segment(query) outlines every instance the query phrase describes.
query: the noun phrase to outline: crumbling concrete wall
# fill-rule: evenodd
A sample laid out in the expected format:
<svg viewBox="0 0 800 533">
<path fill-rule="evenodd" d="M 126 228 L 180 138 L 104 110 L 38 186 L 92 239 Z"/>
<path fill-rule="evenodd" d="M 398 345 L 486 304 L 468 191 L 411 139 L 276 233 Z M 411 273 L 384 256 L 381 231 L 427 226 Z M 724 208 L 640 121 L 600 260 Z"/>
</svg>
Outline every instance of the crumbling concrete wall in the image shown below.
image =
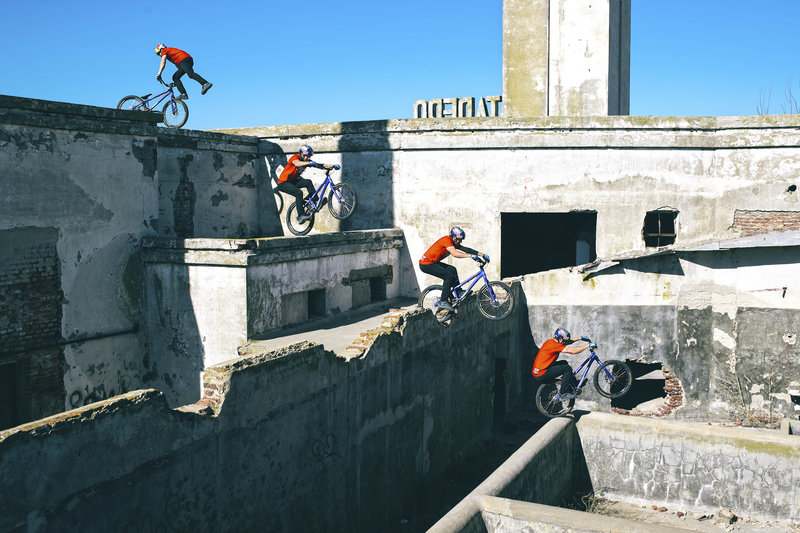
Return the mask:
<svg viewBox="0 0 800 533">
<path fill-rule="evenodd" d="M 18 282 L 23 296 L 5 299 L 13 304 L 0 320 L 4 346 L 1 362 L 16 361 L 29 369 L 18 372 L 18 390 L 33 391 L 46 382 L 46 390 L 36 399 L 20 394 L 22 422 L 102 399 L 140 386 L 143 342 L 139 331 L 142 270 L 138 261 L 138 239 L 155 232 L 158 218 L 158 197 L 156 169 L 157 129 L 152 116 L 94 107 L 0 96 L 0 223 L 0 238 L 9 244 L 0 260 L 0 291 L 14 291 Z M 11 342 L 20 332 L 25 332 L 23 343 Z M 54 368 L 59 377 L 47 375 Z M 42 251 L 33 258 L 37 245 Z"/>
<path fill-rule="evenodd" d="M 262 157 L 258 156 L 258 140 L 252 137 L 216 134 L 208 132 L 160 129 L 158 139 L 159 223 L 159 236 L 176 238 L 250 238 L 282 235 L 274 198 L 271 191 L 270 178 Z"/>
<path fill-rule="evenodd" d="M 250 354 L 206 369 L 203 401 L 176 411 L 169 410 L 164 396 L 155 391 L 139 391 L 0 433 L 0 531 L 50 531 L 65 527 L 90 531 L 118 531 L 127 527 L 176 530 L 235 531 L 259 530 L 280 531 L 382 530 L 403 516 L 414 496 L 415 486 L 430 474 L 441 472 L 477 450 L 490 435 L 494 415 L 492 390 L 497 357 L 508 360 L 507 369 L 513 373 L 524 351 L 517 340 L 526 326 L 523 307 L 501 322 L 484 320 L 472 300 L 462 307 L 457 324 L 443 329 L 428 311 L 417 310 L 398 316 L 394 327 L 382 329 L 361 358 L 341 359 L 317 345 L 303 343 L 270 352 Z"/>
<path fill-rule="evenodd" d="M 523 284 L 528 299 L 532 333 L 537 346 L 552 335 L 556 327 L 567 327 L 573 335 L 587 334 L 598 342 L 600 357 L 661 364 L 676 377 L 682 390 L 680 405 L 659 411 L 659 405 L 643 414 L 691 419 L 737 420 L 746 424 L 776 424 L 782 416 L 797 417 L 800 360 L 795 342 L 800 323 L 800 295 L 795 278 L 800 251 L 797 247 L 740 249 L 700 252 L 680 252 L 645 258 L 623 260 L 616 266 L 588 275 L 566 269 L 525 276 Z M 578 404 L 593 410 L 607 410 L 620 403 L 603 400 L 588 387 Z M 636 380 L 629 395 L 636 395 L 647 383 Z M 580 356 L 567 359 L 575 366 L 584 358 Z M 665 392 L 663 407 L 670 403 L 670 395 Z"/>
<path fill-rule="evenodd" d="M 418 119 L 267 127 L 224 130 L 230 133 L 259 136 L 261 152 L 276 164 L 306 142 L 315 148 L 317 160 L 342 163 L 341 179 L 357 189 L 362 202 L 344 229 L 403 228 L 412 258 L 417 258 L 455 223 L 467 231 L 466 245 L 488 252 L 493 260 L 487 271 L 497 277 L 505 253 L 515 253 L 513 242 L 505 252 L 501 213 L 565 213 L 580 209 L 597 213 L 596 252 L 600 259 L 647 251 L 641 232 L 646 212 L 666 207 L 678 211 L 676 245 L 686 246 L 740 236 L 732 226 L 736 211 L 797 211 L 796 177 L 800 171 L 800 120 L 797 115 L 730 117 L 579 117 Z M 472 268 L 468 262 L 456 261 L 463 275 Z M 530 227 L 530 232 L 550 232 L 550 227 Z M 426 287 L 428 278 L 418 273 L 419 285 Z"/>
<path fill-rule="evenodd" d="M 207 239 L 147 239 L 144 243 L 146 325 L 151 373 L 149 384 L 163 391 L 173 406 L 194 402 L 200 397 L 201 376 L 204 369 L 236 356 L 238 348 L 251 339 L 262 337 L 284 327 L 342 313 L 369 303 L 372 287 L 378 289 L 378 301 L 394 298 L 416 290 L 402 275 L 411 267 L 401 254 L 405 242 L 399 229 L 330 234 L 318 234 L 300 238 L 237 240 Z"/>
<path fill-rule="evenodd" d="M 617 416 L 593 412 L 576 422 L 595 493 L 602 493 L 605 498 L 639 504 L 658 501 L 664 505 L 702 512 L 728 506 L 740 515 L 748 515 L 763 520 L 800 520 L 800 438 L 773 432 Z"/>
</svg>

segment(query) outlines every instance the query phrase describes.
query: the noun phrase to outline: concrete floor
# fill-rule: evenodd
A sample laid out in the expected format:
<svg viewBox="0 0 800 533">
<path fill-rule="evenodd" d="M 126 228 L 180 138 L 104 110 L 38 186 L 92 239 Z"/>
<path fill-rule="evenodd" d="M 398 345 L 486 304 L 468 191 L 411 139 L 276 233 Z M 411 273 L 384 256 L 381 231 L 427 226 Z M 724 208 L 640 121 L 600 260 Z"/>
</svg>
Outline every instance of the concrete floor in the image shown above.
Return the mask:
<svg viewBox="0 0 800 533">
<path fill-rule="evenodd" d="M 271 335 L 250 340 L 250 345 L 268 348 L 275 348 L 303 341 L 311 341 L 322 345 L 337 354 L 344 353 L 345 349 L 365 331 L 379 327 L 390 310 L 396 308 L 414 308 L 417 304 L 417 300 L 410 298 L 399 298 L 371 304 L 358 309 L 322 319 L 312 321 L 301 326 L 280 330 Z"/>
</svg>

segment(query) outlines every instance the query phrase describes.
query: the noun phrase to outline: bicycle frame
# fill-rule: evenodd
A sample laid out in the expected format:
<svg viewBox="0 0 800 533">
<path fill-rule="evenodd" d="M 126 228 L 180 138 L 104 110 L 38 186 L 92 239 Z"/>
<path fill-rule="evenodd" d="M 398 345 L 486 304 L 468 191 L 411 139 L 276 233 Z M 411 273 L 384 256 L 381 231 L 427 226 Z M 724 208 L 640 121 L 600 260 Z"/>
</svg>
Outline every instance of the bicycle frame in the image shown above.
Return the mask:
<svg viewBox="0 0 800 533">
<path fill-rule="evenodd" d="M 614 381 L 614 377 L 608 370 L 597 355 L 594 350 L 591 350 L 590 356 L 585 359 L 578 368 L 574 371 L 573 375 L 576 379 L 583 369 L 583 374 L 577 381 L 576 389 L 581 389 L 587 380 L 590 368 L 594 362 L 597 362 L 611 380 Z"/>
<path fill-rule="evenodd" d="M 169 86 L 165 91 L 149 98 L 145 99 L 141 105 L 144 109 L 148 111 L 153 109 L 160 105 L 165 99 L 168 94 L 171 103 L 174 99 L 173 87 Z M 159 99 L 152 105 L 149 104 L 156 99 Z M 136 110 L 138 106 L 134 106 L 133 110 Z M 175 112 L 175 108 L 171 111 Z"/>
<path fill-rule="evenodd" d="M 312 195 L 307 199 L 303 205 L 310 211 L 316 212 L 320 209 L 322 201 L 329 185 L 332 188 L 334 184 L 330 175 L 331 169 L 327 170 L 325 179 Z M 317 200 L 313 201 L 316 196 Z"/>
<path fill-rule="evenodd" d="M 453 294 L 458 302 L 461 302 L 470 292 L 475 285 L 482 279 L 493 301 L 495 299 L 495 295 L 493 291 L 483 268 L 481 267 L 478 272 L 469 277 L 469 278 L 452 289 Z M 463 290 L 461 296 L 457 296 L 457 291 L 455 290 L 461 288 L 471 282 L 472 282 L 466 290 Z"/>
</svg>

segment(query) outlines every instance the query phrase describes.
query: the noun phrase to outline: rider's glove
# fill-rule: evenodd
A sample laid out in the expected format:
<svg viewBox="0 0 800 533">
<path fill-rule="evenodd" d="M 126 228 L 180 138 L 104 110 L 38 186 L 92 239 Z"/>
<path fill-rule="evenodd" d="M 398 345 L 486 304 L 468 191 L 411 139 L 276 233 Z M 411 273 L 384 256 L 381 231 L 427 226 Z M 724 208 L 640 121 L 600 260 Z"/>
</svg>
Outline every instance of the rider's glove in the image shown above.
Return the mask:
<svg viewBox="0 0 800 533">
<path fill-rule="evenodd" d="M 598 345 L 594 342 L 590 342 L 588 346 L 591 348 L 589 349 L 595 349 L 597 346 Z"/>
<path fill-rule="evenodd" d="M 490 260 L 489 255 L 484 253 L 485 254 L 481 254 L 483 255 L 483 259 L 487 262 L 491 261 Z"/>
<path fill-rule="evenodd" d="M 590 338 L 589 337 L 584 335 L 585 336 L 581 336 L 581 340 L 586 342 L 590 341 Z"/>
<path fill-rule="evenodd" d="M 162 77 L 159 75 L 157 75 L 156 78 L 158 82 L 163 83 Z"/>
<path fill-rule="evenodd" d="M 334 164 L 333 167 L 334 170 L 338 170 L 342 167 L 340 165 L 336 164 Z"/>
<path fill-rule="evenodd" d="M 477 261 L 478 260 L 478 256 L 476 254 L 472 254 L 471 256 L 470 254 L 470 258 Z"/>
<path fill-rule="evenodd" d="M 312 160 L 310 166 L 313 168 L 319 168 L 323 166 L 316 162 Z"/>
</svg>

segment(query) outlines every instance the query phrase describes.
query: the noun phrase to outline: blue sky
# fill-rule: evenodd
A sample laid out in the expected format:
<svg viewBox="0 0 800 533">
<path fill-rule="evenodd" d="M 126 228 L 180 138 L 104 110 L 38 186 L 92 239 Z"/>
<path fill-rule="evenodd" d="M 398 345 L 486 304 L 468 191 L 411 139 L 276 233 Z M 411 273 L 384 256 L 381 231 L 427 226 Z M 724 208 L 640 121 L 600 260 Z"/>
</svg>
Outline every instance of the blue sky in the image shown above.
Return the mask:
<svg viewBox="0 0 800 533">
<path fill-rule="evenodd" d="M 153 50 L 158 41 L 184 49 L 195 57 L 195 70 L 215 84 L 209 93 L 201 97 L 198 84 L 188 79 L 190 116 L 187 128 L 200 129 L 411 117 L 415 99 L 500 95 L 502 68 L 502 0 L 406 0 L 399 2 L 308 0 L 301 2 L 262 0 L 127 2 L 84 0 L 0 0 L 0 46 L 0 94 L 112 107 L 125 95 L 156 92 L 158 59 Z M 790 82 L 795 96 L 800 98 L 800 68 L 797 24 L 800 19 L 800 0 L 632 0 L 631 77 L 631 115 L 756 115 L 760 99 L 771 91 L 770 113 L 788 111 L 785 84 Z M 166 80 L 174 67 L 168 64 Z"/>
</svg>

